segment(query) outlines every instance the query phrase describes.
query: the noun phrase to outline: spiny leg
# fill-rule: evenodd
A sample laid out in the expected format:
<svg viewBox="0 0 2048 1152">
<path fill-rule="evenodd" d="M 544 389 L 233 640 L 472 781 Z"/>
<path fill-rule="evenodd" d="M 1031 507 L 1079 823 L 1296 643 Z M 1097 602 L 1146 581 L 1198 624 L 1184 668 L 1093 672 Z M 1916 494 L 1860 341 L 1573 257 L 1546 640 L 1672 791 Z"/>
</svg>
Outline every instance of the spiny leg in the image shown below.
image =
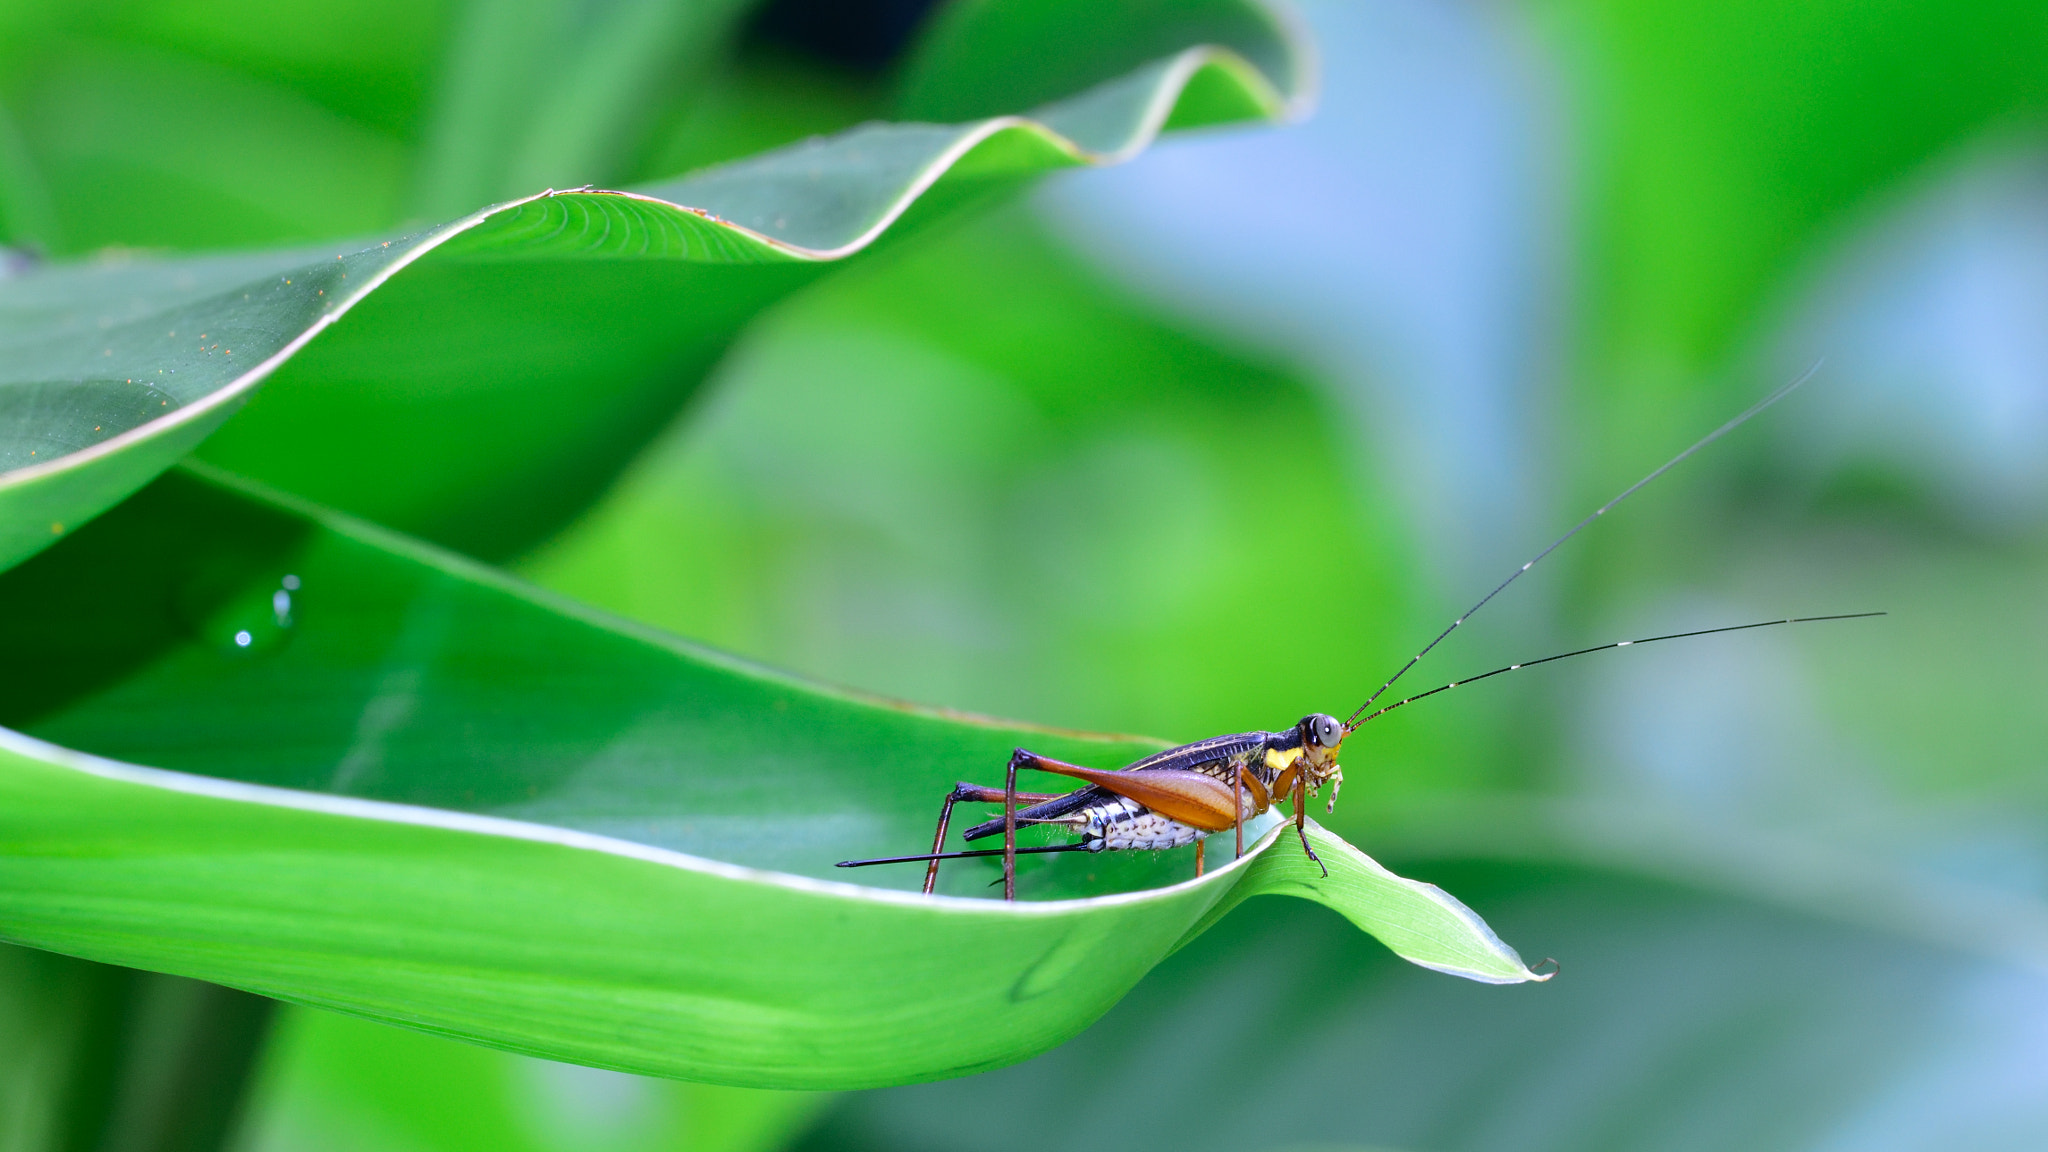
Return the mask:
<svg viewBox="0 0 2048 1152">
<path fill-rule="evenodd" d="M 1204 874 L 1204 851 L 1206 838 L 1195 840 L 1195 874 L 1198 879 Z"/>
<path fill-rule="evenodd" d="M 943 851 L 953 805 L 960 802 L 1002 803 L 1006 794 L 1003 790 L 974 785 L 967 782 L 959 782 L 945 799 L 936 829 L 932 850 L 935 857 Z M 922 892 L 928 895 L 934 893 L 940 860 L 930 860 Z M 1057 793 L 1018 793 L 1017 800 L 1034 804 L 1058 798 Z"/>
<path fill-rule="evenodd" d="M 1300 775 L 1295 778 L 1292 797 L 1295 814 L 1295 824 L 1300 841 L 1307 856 L 1321 868 L 1323 877 L 1328 877 L 1328 870 L 1314 851 L 1306 836 L 1305 827 L 1306 775 Z"/>
</svg>

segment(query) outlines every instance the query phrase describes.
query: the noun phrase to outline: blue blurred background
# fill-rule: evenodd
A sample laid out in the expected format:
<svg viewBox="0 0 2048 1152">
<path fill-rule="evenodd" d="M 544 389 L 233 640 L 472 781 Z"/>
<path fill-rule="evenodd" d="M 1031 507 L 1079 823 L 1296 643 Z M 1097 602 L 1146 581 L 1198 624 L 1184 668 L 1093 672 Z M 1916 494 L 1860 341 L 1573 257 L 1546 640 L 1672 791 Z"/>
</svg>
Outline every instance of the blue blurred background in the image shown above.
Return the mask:
<svg viewBox="0 0 2048 1152">
<path fill-rule="evenodd" d="M 1299 7 L 1322 53 L 1322 104 L 1305 124 L 1174 138 L 1122 169 L 1078 172 L 855 263 L 761 318 L 676 423 L 577 521 L 513 568 L 569 595 L 805 674 L 916 700 L 1042 722 L 1187 739 L 1350 709 L 1441 625 L 1581 515 L 1770 388 L 1824 361 L 1794 397 L 1647 490 L 1487 609 L 1416 671 L 1416 686 L 1615 638 L 1795 615 L 1884 610 L 1891 616 L 1610 652 L 1434 699 L 1370 725 L 1346 744 L 1347 794 L 1330 825 L 1394 867 L 1454 890 L 1528 954 L 1559 957 L 1564 975 L 1546 987 L 1478 988 L 1404 966 L 1320 908 L 1255 901 L 1169 961 L 1087 1035 L 1023 1066 L 964 1080 L 831 1098 L 671 1084 L 525 1059 L 303 1009 L 282 1018 L 241 1143 L 249 1149 L 1032 1149 L 1120 1141 L 1198 1149 L 2030 1149 L 2048 1146 L 2048 222 L 2048 10 L 2032 4 L 1318 0 Z M 0 211 L 10 244 L 52 253 L 282 244 L 450 215 L 570 174 L 623 185 L 879 116 L 926 5 L 358 1 L 288 13 L 251 0 L 61 4 L 0 5 Z M 606 141 L 535 127 L 494 176 L 443 159 L 485 126 L 434 95 L 451 71 L 531 57 L 504 90 L 531 105 L 623 88 Z M 639 86 L 598 84 L 550 34 L 632 19 L 651 42 Z"/>
</svg>

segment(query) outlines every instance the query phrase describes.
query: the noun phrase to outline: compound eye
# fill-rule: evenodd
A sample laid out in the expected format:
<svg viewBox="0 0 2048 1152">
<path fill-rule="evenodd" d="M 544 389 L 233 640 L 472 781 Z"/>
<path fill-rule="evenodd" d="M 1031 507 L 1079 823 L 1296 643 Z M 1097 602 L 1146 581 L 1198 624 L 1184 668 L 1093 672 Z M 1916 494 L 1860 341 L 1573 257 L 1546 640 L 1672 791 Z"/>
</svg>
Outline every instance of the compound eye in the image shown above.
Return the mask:
<svg viewBox="0 0 2048 1152">
<path fill-rule="evenodd" d="M 1334 747 L 1339 744 L 1341 737 L 1341 727 L 1333 717 L 1319 716 L 1314 723 L 1314 737 L 1317 743 L 1324 747 Z"/>
</svg>

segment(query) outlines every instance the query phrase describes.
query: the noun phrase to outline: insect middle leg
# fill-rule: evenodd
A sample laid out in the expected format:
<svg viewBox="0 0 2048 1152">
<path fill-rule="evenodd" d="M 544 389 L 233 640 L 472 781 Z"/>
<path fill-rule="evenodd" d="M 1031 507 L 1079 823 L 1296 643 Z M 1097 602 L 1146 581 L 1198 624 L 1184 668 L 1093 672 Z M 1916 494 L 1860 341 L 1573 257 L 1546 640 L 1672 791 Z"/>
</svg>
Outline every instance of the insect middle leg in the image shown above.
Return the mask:
<svg viewBox="0 0 2048 1152">
<path fill-rule="evenodd" d="M 1235 858 L 1241 858 L 1243 853 L 1243 833 L 1244 829 L 1243 808 L 1243 786 L 1245 770 L 1240 766 L 1233 775 L 1233 805 L 1235 813 L 1234 823 L 1235 831 Z"/>
<path fill-rule="evenodd" d="M 954 805 L 960 802 L 1004 803 L 1007 795 L 1004 789 L 980 786 L 960 781 L 944 800 L 936 829 L 932 851 L 935 856 L 943 850 Z M 940 860 L 934 859 L 929 863 L 922 891 L 928 895 L 934 893 Z M 1017 793 L 1016 799 L 1029 805 L 1057 798 L 1057 793 Z"/>
<path fill-rule="evenodd" d="M 1251 808 L 1253 815 L 1262 814 L 1271 807 L 1272 797 L 1265 784 L 1252 774 L 1248 768 L 1239 763 L 1235 769 L 1232 780 L 1237 857 L 1243 855 L 1243 837 L 1245 814 L 1245 794 L 1248 790 L 1251 795 Z"/>
</svg>

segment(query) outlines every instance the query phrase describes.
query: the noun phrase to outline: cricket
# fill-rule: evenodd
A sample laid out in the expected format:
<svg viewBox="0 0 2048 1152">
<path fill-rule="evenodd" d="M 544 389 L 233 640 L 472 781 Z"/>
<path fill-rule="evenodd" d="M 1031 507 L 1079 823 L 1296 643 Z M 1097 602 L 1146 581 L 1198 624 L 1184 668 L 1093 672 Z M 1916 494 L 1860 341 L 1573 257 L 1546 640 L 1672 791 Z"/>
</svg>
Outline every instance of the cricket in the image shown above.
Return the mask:
<svg viewBox="0 0 2048 1152">
<path fill-rule="evenodd" d="M 1326 812 L 1333 812 L 1345 776 L 1337 758 L 1345 739 L 1363 725 L 1411 703 L 1491 677 L 1578 656 L 1642 644 L 1776 626 L 1883 616 L 1873 612 L 1776 619 L 1612 642 L 1517 663 L 1453 681 L 1373 709 L 1387 692 L 1446 638 L 1523 575 L 1634 493 L 1790 394 L 1819 370 L 1818 362 L 1607 501 L 1506 577 L 1422 647 L 1344 720 L 1313 712 L 1285 729 L 1216 736 L 1160 751 L 1110 771 L 1064 763 L 1018 747 L 1009 760 L 1002 788 L 961 782 L 943 798 L 932 847 L 929 853 L 839 862 L 846 868 L 903 863 L 926 863 L 923 893 L 933 894 L 942 860 L 1002 856 L 1004 899 L 1015 900 L 1017 856 L 1024 854 L 1168 849 L 1195 844 L 1195 876 L 1202 876 L 1206 838 L 1234 828 L 1236 856 L 1244 854 L 1244 825 L 1285 800 L 1303 851 L 1328 874 L 1306 836 L 1307 801 L 1329 787 Z M 962 836 L 968 843 L 1000 834 L 1003 847 L 944 852 L 954 806 L 961 803 L 1000 804 L 1003 814 L 969 827 Z M 1061 793 L 1019 792 L 1016 781 L 1022 769 L 1083 781 L 1081 788 Z M 1024 825 L 1058 825 L 1077 839 L 1062 844 L 1018 846 L 1017 831 Z"/>
</svg>

